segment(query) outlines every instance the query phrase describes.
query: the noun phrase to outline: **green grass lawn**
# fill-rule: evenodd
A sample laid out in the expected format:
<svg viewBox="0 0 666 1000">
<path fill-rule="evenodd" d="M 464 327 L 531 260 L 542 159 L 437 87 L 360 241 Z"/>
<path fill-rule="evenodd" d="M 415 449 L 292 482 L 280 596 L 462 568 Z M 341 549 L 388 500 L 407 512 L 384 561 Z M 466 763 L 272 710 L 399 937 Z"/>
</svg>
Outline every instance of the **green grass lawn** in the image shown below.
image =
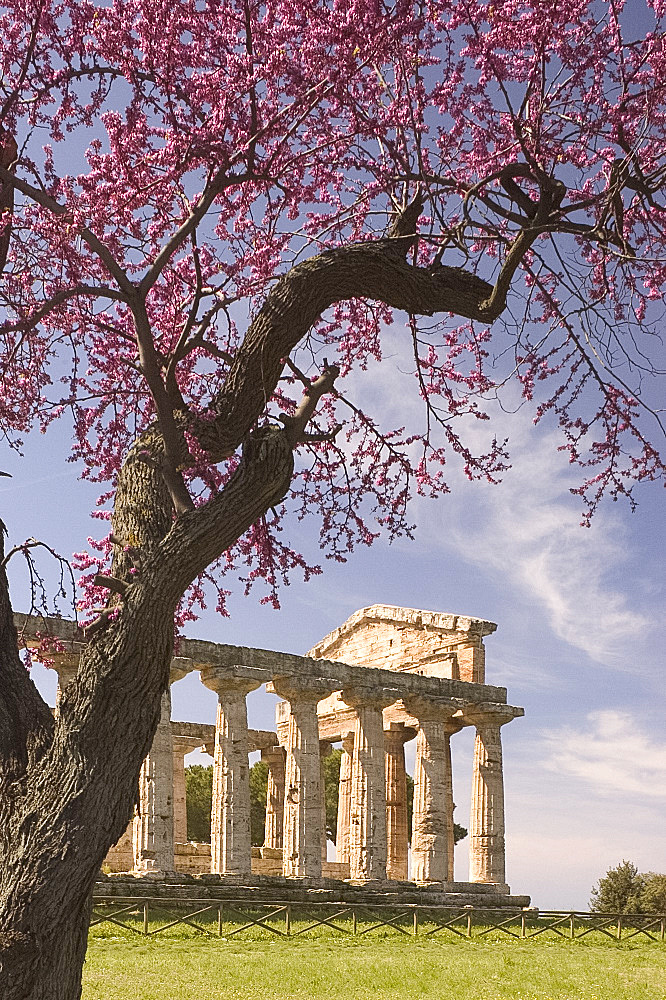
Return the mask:
<svg viewBox="0 0 666 1000">
<path fill-rule="evenodd" d="M 655 943 L 601 943 L 557 941 L 470 941 L 411 940 L 398 938 L 304 940 L 216 940 L 200 938 L 131 939 L 122 934 L 118 937 L 92 936 L 84 973 L 83 1000 L 310 1000 L 411 1000 L 417 998 L 456 1000 L 666 1000 L 666 947 Z"/>
</svg>

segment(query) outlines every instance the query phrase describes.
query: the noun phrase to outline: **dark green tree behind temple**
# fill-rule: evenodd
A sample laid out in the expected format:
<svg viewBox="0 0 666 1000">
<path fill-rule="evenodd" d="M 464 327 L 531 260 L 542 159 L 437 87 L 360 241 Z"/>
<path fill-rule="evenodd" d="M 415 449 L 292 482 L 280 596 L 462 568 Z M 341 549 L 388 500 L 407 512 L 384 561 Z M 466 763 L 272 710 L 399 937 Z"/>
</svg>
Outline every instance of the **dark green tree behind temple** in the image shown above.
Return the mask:
<svg viewBox="0 0 666 1000">
<path fill-rule="evenodd" d="M 213 766 L 191 765 L 185 768 L 186 784 L 187 826 L 188 840 L 203 843 L 209 843 L 211 839 L 212 777 Z M 262 846 L 264 839 L 264 834 L 268 769 L 264 761 L 259 761 L 250 768 L 251 830 L 252 846 Z"/>
<path fill-rule="evenodd" d="M 648 872 L 643 875 L 644 883 L 640 899 L 642 912 L 666 915 L 666 874 Z"/>
<path fill-rule="evenodd" d="M 326 831 L 327 839 L 335 843 L 337 838 L 337 820 L 339 785 L 339 781 L 342 753 L 342 749 L 335 749 L 323 759 L 325 783 L 326 820 Z"/>
<path fill-rule="evenodd" d="M 264 761 L 258 760 L 249 770 L 250 797 L 251 842 L 253 846 L 260 846 L 264 845 L 268 774 L 268 766 Z"/>
<path fill-rule="evenodd" d="M 593 888 L 590 900 L 590 909 L 596 912 L 619 913 L 643 913 L 666 914 L 666 875 L 652 872 L 640 873 L 636 865 L 629 861 L 624 860 L 615 867 L 609 868 L 606 873 Z"/>
<path fill-rule="evenodd" d="M 201 843 L 209 843 L 211 838 L 212 770 L 212 766 L 196 765 L 191 765 L 185 768 L 186 792 L 187 824 L 187 835 L 189 840 Z"/>
</svg>

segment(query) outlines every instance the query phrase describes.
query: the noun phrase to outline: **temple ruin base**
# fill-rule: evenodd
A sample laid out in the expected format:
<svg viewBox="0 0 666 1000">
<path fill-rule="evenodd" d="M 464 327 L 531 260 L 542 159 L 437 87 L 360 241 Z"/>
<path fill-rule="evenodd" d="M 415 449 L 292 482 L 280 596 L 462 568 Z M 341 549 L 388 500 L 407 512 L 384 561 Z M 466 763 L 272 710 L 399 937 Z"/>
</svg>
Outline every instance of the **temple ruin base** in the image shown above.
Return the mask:
<svg viewBox="0 0 666 1000">
<path fill-rule="evenodd" d="M 490 909 L 516 909 L 530 907 L 530 897 L 526 895 L 512 895 L 508 886 L 457 882 L 421 885 L 410 882 L 389 881 L 357 884 L 324 878 L 317 880 L 307 878 L 299 879 L 259 875 L 245 876 L 221 876 L 208 874 L 189 876 L 182 873 L 145 875 L 117 874 L 100 877 L 94 888 L 94 897 L 195 899 L 230 900 L 249 902 L 298 902 L 376 904 L 451 906 L 471 906 Z"/>
</svg>

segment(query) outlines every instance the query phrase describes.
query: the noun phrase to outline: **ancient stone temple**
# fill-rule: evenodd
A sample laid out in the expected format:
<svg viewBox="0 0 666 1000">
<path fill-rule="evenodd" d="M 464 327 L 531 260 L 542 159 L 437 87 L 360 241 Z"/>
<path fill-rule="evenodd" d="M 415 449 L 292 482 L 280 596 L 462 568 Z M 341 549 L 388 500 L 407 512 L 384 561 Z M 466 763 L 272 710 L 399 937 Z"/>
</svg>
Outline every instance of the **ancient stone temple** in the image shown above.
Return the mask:
<svg viewBox="0 0 666 1000">
<path fill-rule="evenodd" d="M 497 629 L 493 623 L 469 617 L 379 605 L 360 610 L 303 656 L 195 640 L 182 640 L 172 664 L 172 684 L 193 670 L 218 697 L 216 725 L 172 722 L 170 694 L 163 697 L 161 721 L 141 773 L 137 815 L 106 861 L 111 870 L 137 873 L 207 872 L 234 879 L 270 874 L 317 885 L 326 877 L 369 886 L 408 881 L 445 890 L 482 891 L 510 899 L 505 877 L 504 795 L 501 728 L 524 711 L 508 704 L 506 688 L 486 685 L 484 639 Z M 453 856 L 454 834 L 451 741 L 465 726 L 475 728 L 474 755 L 470 762 L 471 798 L 468 881 L 454 880 Z M 199 747 L 214 756 L 211 845 L 187 843 L 184 756 Z M 74 676 L 83 639 L 73 623 L 58 619 L 33 619 L 16 615 L 26 645 L 37 645 L 36 633 L 49 631 L 61 639 L 64 652 L 49 654 L 59 675 L 59 692 Z M 323 759 L 335 743 L 342 747 L 335 861 L 327 861 L 323 788 Z M 264 846 L 251 847 L 248 753 L 260 751 L 269 768 Z M 248 728 L 247 694 L 262 685 L 279 696 L 273 733 Z M 414 793 L 411 853 L 408 844 L 405 744 L 415 739 Z"/>
</svg>

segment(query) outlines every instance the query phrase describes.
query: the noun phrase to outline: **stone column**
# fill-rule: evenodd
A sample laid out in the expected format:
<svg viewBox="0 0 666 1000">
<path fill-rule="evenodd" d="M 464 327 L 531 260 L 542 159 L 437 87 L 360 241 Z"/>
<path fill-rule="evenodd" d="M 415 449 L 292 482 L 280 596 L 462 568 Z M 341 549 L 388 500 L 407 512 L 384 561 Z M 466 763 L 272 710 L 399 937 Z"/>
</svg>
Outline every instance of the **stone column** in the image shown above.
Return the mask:
<svg viewBox="0 0 666 1000">
<path fill-rule="evenodd" d="M 350 863 L 350 828 L 352 772 L 354 741 L 354 732 L 342 733 L 342 751 L 339 782 L 336 845 L 336 861 L 340 863 Z"/>
<path fill-rule="evenodd" d="M 251 838 L 249 772 L 246 698 L 248 693 L 258 687 L 260 682 L 246 674 L 243 668 L 206 667 L 201 673 L 202 682 L 218 694 L 211 819 L 211 873 L 216 874 L 251 875 Z"/>
<path fill-rule="evenodd" d="M 500 728 L 520 713 L 509 706 L 479 706 L 475 711 L 465 711 L 465 721 L 476 726 L 476 734 L 474 754 L 470 824 L 470 870 L 469 877 L 471 882 L 505 885 L 505 836 L 503 766 Z"/>
<path fill-rule="evenodd" d="M 266 814 L 264 847 L 274 849 L 281 849 L 283 845 L 283 822 L 285 778 L 285 749 L 279 746 L 261 750 L 261 759 L 268 764 Z"/>
<path fill-rule="evenodd" d="M 162 694 L 160 719 L 150 752 L 142 764 L 139 781 L 138 809 L 134 819 L 133 836 L 134 869 L 137 873 L 160 872 L 174 872 L 173 758 L 173 751 L 171 731 L 171 702 L 170 689 Z"/>
<path fill-rule="evenodd" d="M 321 878 L 322 869 L 321 790 L 321 776 L 319 730 L 317 711 L 317 702 L 330 694 L 332 689 L 316 678 L 277 677 L 273 683 L 274 690 L 291 704 L 286 736 L 285 791 L 283 829 L 283 875 L 288 876 Z"/>
<path fill-rule="evenodd" d="M 462 722 L 451 717 L 458 707 L 455 703 L 443 702 L 439 703 L 425 698 L 408 698 L 406 702 L 407 709 L 418 718 L 419 730 L 417 735 L 412 824 L 412 880 L 422 883 L 453 881 L 453 857 L 454 841 L 452 780 L 450 736 L 461 729 Z"/>
<path fill-rule="evenodd" d="M 134 870 L 138 873 L 159 872 L 173 872 L 175 868 L 174 857 L 173 761 L 173 744 L 171 726 L 171 697 L 170 688 L 162 694 L 160 718 L 150 752 L 143 762 L 139 778 L 138 807 L 133 823 L 133 840 Z M 191 661 L 179 658 L 173 658 L 170 672 L 170 685 L 184 677 L 191 668 Z"/>
<path fill-rule="evenodd" d="M 187 827 L 186 784 L 184 756 L 201 746 L 201 741 L 189 736 L 172 736 L 173 752 L 173 804 L 174 826 L 174 843 L 188 843 Z"/>
<path fill-rule="evenodd" d="M 332 743 L 320 740 L 320 787 L 321 809 L 321 832 L 322 838 L 321 842 L 322 864 L 327 861 L 327 828 L 326 807 L 325 784 L 325 768 L 324 759 L 332 753 Z"/>
<path fill-rule="evenodd" d="M 382 708 L 387 703 L 381 691 L 370 688 L 356 688 L 343 690 L 343 700 L 356 709 L 351 786 L 350 851 L 350 878 L 358 881 L 381 880 L 386 879 L 386 800 L 383 717 Z"/>
<path fill-rule="evenodd" d="M 78 670 L 80 654 L 76 653 L 55 653 L 45 653 L 44 656 L 53 662 L 53 667 L 56 671 L 58 676 L 58 683 L 55 701 L 55 718 L 59 716 L 60 704 L 64 690 L 74 678 Z"/>
<path fill-rule="evenodd" d="M 415 730 L 404 725 L 404 723 L 391 722 L 384 731 L 385 753 L 387 863 L 386 873 L 387 878 L 395 880 L 408 880 L 408 834 L 407 789 L 404 744 L 415 736 Z"/>
</svg>

